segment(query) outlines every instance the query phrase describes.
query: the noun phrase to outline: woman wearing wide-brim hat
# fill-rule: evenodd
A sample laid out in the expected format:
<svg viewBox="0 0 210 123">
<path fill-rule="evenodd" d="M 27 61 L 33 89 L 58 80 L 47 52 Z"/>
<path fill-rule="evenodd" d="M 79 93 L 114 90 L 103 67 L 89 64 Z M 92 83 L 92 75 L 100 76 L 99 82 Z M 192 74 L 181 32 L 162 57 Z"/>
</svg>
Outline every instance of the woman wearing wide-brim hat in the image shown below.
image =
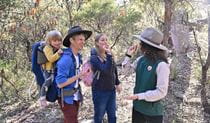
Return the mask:
<svg viewBox="0 0 210 123">
<path fill-rule="evenodd" d="M 87 39 L 91 36 L 92 32 L 87 30 L 82 29 L 80 26 L 73 26 L 75 27 L 70 28 L 67 35 L 66 36 L 63 41 L 63 45 L 68 48 L 63 50 L 63 53 L 59 60 L 58 60 L 56 68 L 57 68 L 57 74 L 55 80 L 58 87 L 58 95 L 59 97 L 58 102 L 62 111 L 64 115 L 64 122 L 67 123 L 78 123 L 78 119 L 77 118 L 78 114 L 79 104 L 82 100 L 82 96 L 80 87 L 79 83 L 79 79 L 87 74 L 88 74 L 89 70 L 80 72 L 79 69 L 82 63 L 82 61 L 80 51 L 82 50 L 85 43 Z"/>
<path fill-rule="evenodd" d="M 131 46 L 128 50 L 126 54 L 126 56 L 127 56 L 122 64 L 125 68 L 134 68 L 136 75 L 134 91 L 133 95 L 128 96 L 124 97 L 129 100 L 133 100 L 133 102 L 132 123 L 162 123 L 163 121 L 163 106 L 161 102 L 161 101 L 167 94 L 169 79 L 169 72 L 170 74 L 169 66 L 165 53 L 167 50 L 166 46 L 161 45 L 163 38 L 163 34 L 158 30 L 154 28 L 146 28 L 142 33 L 138 35 L 134 35 L 134 39 L 135 38 L 140 41 L 140 49 L 143 55 L 139 57 L 132 63 L 131 65 L 129 60 L 131 56 L 132 56 L 136 49 L 136 46 Z"/>
</svg>

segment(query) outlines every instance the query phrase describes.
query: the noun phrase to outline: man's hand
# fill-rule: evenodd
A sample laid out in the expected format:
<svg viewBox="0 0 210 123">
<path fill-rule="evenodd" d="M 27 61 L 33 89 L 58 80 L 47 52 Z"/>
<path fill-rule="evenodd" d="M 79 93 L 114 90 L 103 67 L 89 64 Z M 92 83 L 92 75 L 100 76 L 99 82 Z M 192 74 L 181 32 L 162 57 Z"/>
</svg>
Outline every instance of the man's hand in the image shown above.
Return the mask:
<svg viewBox="0 0 210 123">
<path fill-rule="evenodd" d="M 84 77 L 82 76 L 86 76 L 91 72 L 91 68 L 89 68 L 85 71 L 81 71 L 79 74 L 79 78 Z"/>
</svg>

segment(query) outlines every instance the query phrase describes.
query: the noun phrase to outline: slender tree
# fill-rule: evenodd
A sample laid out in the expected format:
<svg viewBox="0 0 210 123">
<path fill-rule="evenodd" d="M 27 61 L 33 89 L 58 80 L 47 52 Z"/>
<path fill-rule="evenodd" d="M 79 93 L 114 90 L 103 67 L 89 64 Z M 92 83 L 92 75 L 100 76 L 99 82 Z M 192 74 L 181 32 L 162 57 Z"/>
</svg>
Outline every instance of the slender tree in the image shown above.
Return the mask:
<svg viewBox="0 0 210 123">
<path fill-rule="evenodd" d="M 201 83 L 202 87 L 201 94 L 202 106 L 203 104 L 204 110 L 205 112 L 210 114 L 210 104 L 208 103 L 207 94 L 206 86 L 207 82 L 207 75 L 210 64 L 210 8 L 208 5 L 208 55 L 206 60 L 202 67 L 202 76 Z M 210 0 L 208 0 L 208 4 L 210 5 Z"/>
<path fill-rule="evenodd" d="M 171 20 L 173 8 L 173 0 L 164 0 L 165 5 L 165 9 L 164 22 L 164 31 L 163 29 L 164 35 L 163 43 L 165 46 L 169 46 L 168 45 L 169 41 L 168 43 L 170 37 L 170 33 L 169 32 L 171 28 Z"/>
</svg>

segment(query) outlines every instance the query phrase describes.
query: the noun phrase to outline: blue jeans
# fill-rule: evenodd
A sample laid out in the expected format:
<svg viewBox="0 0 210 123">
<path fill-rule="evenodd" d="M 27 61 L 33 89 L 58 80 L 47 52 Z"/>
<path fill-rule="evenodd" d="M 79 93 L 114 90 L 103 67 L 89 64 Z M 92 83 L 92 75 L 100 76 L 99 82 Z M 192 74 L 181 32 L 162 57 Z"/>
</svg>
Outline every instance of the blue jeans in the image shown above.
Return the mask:
<svg viewBox="0 0 210 123">
<path fill-rule="evenodd" d="M 115 90 L 109 91 L 93 90 L 92 91 L 93 98 L 92 98 L 94 105 L 94 123 L 102 123 L 103 118 L 105 113 L 107 113 L 108 118 L 108 122 L 111 123 L 116 123 L 116 92 Z"/>
</svg>

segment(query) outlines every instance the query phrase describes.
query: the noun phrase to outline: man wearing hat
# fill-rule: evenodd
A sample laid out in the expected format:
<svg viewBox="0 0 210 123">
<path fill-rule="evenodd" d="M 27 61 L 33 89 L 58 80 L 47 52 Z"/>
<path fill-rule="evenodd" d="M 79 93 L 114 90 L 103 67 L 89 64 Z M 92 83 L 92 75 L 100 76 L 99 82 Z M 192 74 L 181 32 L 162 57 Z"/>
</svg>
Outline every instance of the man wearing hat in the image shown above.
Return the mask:
<svg viewBox="0 0 210 123">
<path fill-rule="evenodd" d="M 126 54 L 126 56 L 127 56 L 122 64 L 125 68 L 134 68 L 136 75 L 134 91 L 134 95 L 126 96 L 126 99 L 131 100 L 133 100 L 133 102 L 132 123 L 162 123 L 163 115 L 163 106 L 161 103 L 161 99 L 162 99 L 166 96 L 168 88 L 169 78 L 169 72 L 170 74 L 169 66 L 165 53 L 167 50 L 166 46 L 161 45 L 163 38 L 163 34 L 158 30 L 154 28 L 146 28 L 142 33 L 138 35 L 134 35 L 135 38 L 140 41 L 140 49 L 143 55 L 139 57 L 135 60 L 133 64 L 132 63 L 131 65 L 129 60 L 137 48 L 135 47 L 137 46 L 131 46 L 128 50 Z"/>
<path fill-rule="evenodd" d="M 59 89 L 58 93 L 59 97 L 58 102 L 64 115 L 64 122 L 67 123 L 78 123 L 77 116 L 78 115 L 79 103 L 82 99 L 82 95 L 80 90 L 79 79 L 83 76 L 84 76 L 89 72 L 88 70 L 84 72 L 79 72 L 79 68 L 82 63 L 81 56 L 79 52 L 82 50 L 86 40 L 91 36 L 92 32 L 87 30 L 83 30 L 80 26 L 75 26 L 71 28 L 70 28 L 67 35 L 66 36 L 63 41 L 63 46 L 67 47 L 63 52 L 63 54 L 57 63 L 57 74 L 55 80 Z"/>
</svg>

